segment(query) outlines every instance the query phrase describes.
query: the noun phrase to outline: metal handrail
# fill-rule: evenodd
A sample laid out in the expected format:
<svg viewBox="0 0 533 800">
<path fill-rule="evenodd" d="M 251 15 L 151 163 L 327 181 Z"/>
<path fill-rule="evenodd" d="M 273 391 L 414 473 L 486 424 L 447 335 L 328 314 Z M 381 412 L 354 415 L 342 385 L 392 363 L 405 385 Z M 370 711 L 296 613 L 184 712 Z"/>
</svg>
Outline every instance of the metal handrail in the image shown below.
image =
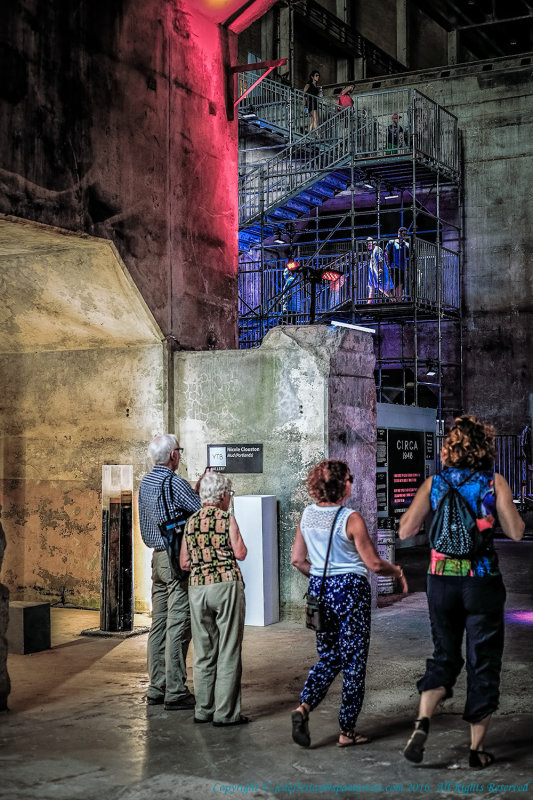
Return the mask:
<svg viewBox="0 0 533 800">
<path fill-rule="evenodd" d="M 405 301 L 414 302 L 422 307 L 435 309 L 439 307 L 450 312 L 458 311 L 460 304 L 459 279 L 459 254 L 416 237 L 409 237 L 410 251 L 404 278 L 404 294 L 398 297 L 394 280 L 397 276 L 391 274 L 391 265 L 387 263 L 386 254 L 389 239 L 374 239 L 376 246 L 381 249 L 384 264 L 382 277 L 372 275 L 373 267 L 365 239 L 356 240 L 354 249 L 338 251 L 332 246 L 327 252 L 316 252 L 303 260 L 297 253 L 302 268 L 307 266 L 317 269 L 335 269 L 342 273 L 343 280 L 337 285 L 329 286 L 325 285 L 319 290 L 317 298 L 317 312 L 325 313 L 346 304 L 363 305 L 375 303 L 388 304 Z M 283 286 L 283 273 L 287 263 L 283 258 L 265 261 L 262 269 L 260 261 L 245 263 L 239 271 L 239 297 L 256 314 L 261 309 L 265 310 L 276 304 Z M 299 304 L 300 300 L 295 297 L 294 308 L 305 313 Z M 248 313 L 242 309 L 241 317 Z"/>
<path fill-rule="evenodd" d="M 275 156 L 256 168 L 251 170 L 239 179 L 239 220 L 241 225 L 249 224 L 285 202 L 316 181 L 320 173 L 334 168 L 347 161 L 351 151 L 350 108 L 344 110 L 323 122 L 318 128 L 287 147 Z"/>
</svg>

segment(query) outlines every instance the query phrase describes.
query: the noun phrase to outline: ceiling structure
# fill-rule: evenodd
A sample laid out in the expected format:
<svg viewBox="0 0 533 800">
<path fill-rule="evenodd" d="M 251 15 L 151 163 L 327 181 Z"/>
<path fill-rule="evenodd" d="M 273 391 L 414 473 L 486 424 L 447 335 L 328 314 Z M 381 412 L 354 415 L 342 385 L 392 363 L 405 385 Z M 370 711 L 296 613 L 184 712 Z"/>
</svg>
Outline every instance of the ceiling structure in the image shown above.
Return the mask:
<svg viewBox="0 0 533 800">
<path fill-rule="evenodd" d="M 412 0 L 413 4 L 419 8 L 424 14 L 436 22 L 448 32 L 458 31 L 458 61 L 482 60 L 515 55 L 533 50 L 533 3 L 528 0 Z"/>
</svg>

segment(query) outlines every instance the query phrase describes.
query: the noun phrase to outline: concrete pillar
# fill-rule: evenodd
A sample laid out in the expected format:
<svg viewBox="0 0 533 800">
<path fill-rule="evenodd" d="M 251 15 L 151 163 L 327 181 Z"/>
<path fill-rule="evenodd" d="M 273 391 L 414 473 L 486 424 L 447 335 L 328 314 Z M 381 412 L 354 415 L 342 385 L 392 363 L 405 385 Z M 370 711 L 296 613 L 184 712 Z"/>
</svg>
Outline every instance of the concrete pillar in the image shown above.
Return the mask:
<svg viewBox="0 0 533 800">
<path fill-rule="evenodd" d="M 447 35 L 448 61 L 448 65 L 454 65 L 458 63 L 459 32 L 455 29 L 456 30 L 449 31 Z"/>
<path fill-rule="evenodd" d="M 363 57 L 354 58 L 354 80 L 364 80 L 366 77 L 366 61 Z"/>
<path fill-rule="evenodd" d="M 186 454 L 188 478 L 193 481 L 206 467 L 207 444 L 261 445 L 263 453 L 262 472 L 231 474 L 236 495 L 276 495 L 279 505 L 280 598 L 282 618 L 301 617 L 306 580 L 290 566 L 290 552 L 297 525 L 303 509 L 310 501 L 305 486 L 305 479 L 311 466 L 325 457 L 346 459 L 355 477 L 351 500 L 346 504 L 359 510 L 366 520 L 372 536 L 376 531 L 375 457 L 376 430 L 375 415 L 374 355 L 371 334 L 321 326 L 277 327 L 270 331 L 259 348 L 246 351 L 176 352 L 175 382 L 177 434 Z"/>
<path fill-rule="evenodd" d="M 396 59 L 405 66 L 409 66 L 408 33 L 408 0 L 396 0 Z"/>
<path fill-rule="evenodd" d="M 344 22 L 348 22 L 347 15 L 347 4 L 346 0 L 336 0 L 336 16 Z"/>
<path fill-rule="evenodd" d="M 290 58 L 291 54 L 290 41 L 290 16 L 292 12 L 290 7 L 279 7 L 279 47 L 278 58 Z M 292 66 L 289 60 L 288 64 L 279 68 L 280 75 L 288 76 L 292 83 L 294 80 L 292 73 Z"/>
<path fill-rule="evenodd" d="M 274 14 L 266 14 L 261 20 L 261 51 L 260 55 L 262 60 L 269 60 L 278 56 L 274 54 L 275 41 L 274 23 L 275 19 Z"/>
<path fill-rule="evenodd" d="M 340 58 L 337 60 L 336 73 L 336 79 L 337 83 L 342 83 L 346 84 L 348 81 L 348 72 L 349 60 L 345 58 Z"/>
</svg>

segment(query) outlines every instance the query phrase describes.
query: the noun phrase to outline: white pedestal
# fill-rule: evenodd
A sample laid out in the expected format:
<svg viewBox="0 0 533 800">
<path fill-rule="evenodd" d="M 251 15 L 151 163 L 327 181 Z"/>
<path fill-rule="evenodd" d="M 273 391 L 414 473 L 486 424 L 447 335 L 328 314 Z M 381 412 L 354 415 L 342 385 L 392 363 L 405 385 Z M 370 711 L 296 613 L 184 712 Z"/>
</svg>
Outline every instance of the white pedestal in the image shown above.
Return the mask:
<svg viewBox="0 0 533 800">
<path fill-rule="evenodd" d="M 276 496 L 245 495 L 234 497 L 234 513 L 248 551 L 246 559 L 239 563 L 245 585 L 246 610 L 245 625 L 264 626 L 279 622 L 279 589 L 277 511 Z"/>
</svg>

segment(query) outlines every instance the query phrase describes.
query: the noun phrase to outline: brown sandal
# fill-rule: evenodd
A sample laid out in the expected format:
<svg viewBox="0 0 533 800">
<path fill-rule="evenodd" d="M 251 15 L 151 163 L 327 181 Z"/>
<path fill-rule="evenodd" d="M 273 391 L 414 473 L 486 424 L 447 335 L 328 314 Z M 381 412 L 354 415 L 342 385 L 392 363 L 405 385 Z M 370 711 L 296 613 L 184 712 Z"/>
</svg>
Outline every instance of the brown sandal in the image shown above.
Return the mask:
<svg viewBox="0 0 533 800">
<path fill-rule="evenodd" d="M 337 747 L 342 748 L 366 744 L 371 742 L 371 738 L 367 736 L 359 734 L 349 734 L 341 731 L 341 735 L 348 739 L 348 742 L 337 742 Z"/>
</svg>

